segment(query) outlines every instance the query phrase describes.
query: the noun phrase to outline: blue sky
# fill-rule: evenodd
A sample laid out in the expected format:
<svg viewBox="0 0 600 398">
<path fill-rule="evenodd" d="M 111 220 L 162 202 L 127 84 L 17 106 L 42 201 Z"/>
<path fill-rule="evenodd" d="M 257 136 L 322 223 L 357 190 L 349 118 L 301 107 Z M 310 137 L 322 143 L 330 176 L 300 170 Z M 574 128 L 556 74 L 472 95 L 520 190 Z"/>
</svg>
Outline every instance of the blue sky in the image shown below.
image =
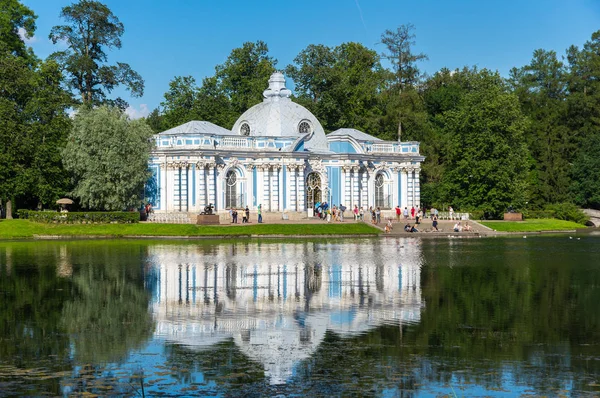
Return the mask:
<svg viewBox="0 0 600 398">
<path fill-rule="evenodd" d="M 421 69 L 431 74 L 443 67 L 454 68 L 473 65 L 497 70 L 505 76 L 512 66 L 522 66 L 528 63 L 535 48 L 554 50 L 560 55 L 572 44 L 582 46 L 600 26 L 600 0 L 505 0 L 501 1 L 473 0 L 423 0 L 419 1 L 391 0 L 248 0 L 244 1 L 206 0 L 103 0 L 125 25 L 122 49 L 109 54 L 109 62 L 127 62 L 143 76 L 146 86 L 143 98 L 130 98 L 125 91 L 116 90 L 112 96 L 122 96 L 131 104 L 130 115 L 142 116 L 160 104 L 170 80 L 179 75 L 193 75 L 199 84 L 203 77 L 214 75 L 214 67 L 224 61 L 232 49 L 247 41 L 263 40 L 268 44 L 271 56 L 278 60 L 278 67 L 282 69 L 308 44 L 322 44 L 334 46 L 351 41 L 359 42 L 380 52 L 379 38 L 383 31 L 407 23 L 415 24 L 417 39 L 416 50 L 427 54 L 430 60 L 421 64 Z M 59 18 L 60 8 L 74 2 L 69 0 L 21 0 L 38 15 L 36 34 L 31 43 L 37 55 L 44 58 L 57 49 L 47 38 L 52 26 L 63 23 Z"/>
</svg>

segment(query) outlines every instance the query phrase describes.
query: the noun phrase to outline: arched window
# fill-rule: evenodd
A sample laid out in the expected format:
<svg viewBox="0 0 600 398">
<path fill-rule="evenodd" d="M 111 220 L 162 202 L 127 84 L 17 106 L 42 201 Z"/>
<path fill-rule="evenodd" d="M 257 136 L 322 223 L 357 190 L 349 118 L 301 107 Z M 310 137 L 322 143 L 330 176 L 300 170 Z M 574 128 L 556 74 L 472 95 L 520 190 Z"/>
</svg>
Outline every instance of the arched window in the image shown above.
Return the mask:
<svg viewBox="0 0 600 398">
<path fill-rule="evenodd" d="M 390 207 L 387 202 L 389 202 L 385 196 L 385 179 L 383 173 L 376 174 L 375 183 L 375 207 L 386 208 Z"/>
<path fill-rule="evenodd" d="M 306 204 L 308 209 L 314 209 L 315 205 L 322 201 L 322 197 L 321 178 L 318 173 L 312 172 L 307 176 L 306 187 Z"/>
<path fill-rule="evenodd" d="M 303 120 L 299 123 L 298 128 L 298 133 L 301 134 L 308 134 L 312 132 L 312 126 L 310 122 L 306 120 Z"/>
<path fill-rule="evenodd" d="M 247 122 L 243 122 L 240 126 L 240 134 L 245 136 L 249 136 L 250 132 L 251 131 L 250 126 Z"/>
<path fill-rule="evenodd" d="M 229 170 L 226 175 L 226 187 L 225 204 L 226 208 L 230 208 L 241 207 L 241 203 L 239 203 L 237 191 L 238 180 L 236 170 Z"/>
</svg>

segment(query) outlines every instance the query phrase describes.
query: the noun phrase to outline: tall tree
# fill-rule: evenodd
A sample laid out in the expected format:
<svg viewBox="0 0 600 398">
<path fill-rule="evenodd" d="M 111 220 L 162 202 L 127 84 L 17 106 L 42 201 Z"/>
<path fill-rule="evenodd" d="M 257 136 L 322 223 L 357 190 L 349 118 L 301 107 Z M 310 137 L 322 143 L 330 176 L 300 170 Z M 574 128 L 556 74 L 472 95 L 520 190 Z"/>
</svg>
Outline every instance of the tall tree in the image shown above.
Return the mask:
<svg viewBox="0 0 600 398">
<path fill-rule="evenodd" d="M 131 68 L 129 64 L 118 62 L 114 65 L 108 65 L 106 50 L 120 49 L 122 45 L 121 38 L 124 32 L 124 26 L 105 4 L 93 0 L 81 0 L 77 3 L 63 8 L 60 15 L 68 24 L 53 27 L 49 37 L 55 44 L 59 41 L 65 41 L 68 47 L 65 51 L 55 52 L 52 56 L 63 66 L 68 77 L 67 85 L 79 95 L 83 104 L 90 105 L 103 103 L 106 99 L 106 95 L 119 85 L 124 85 L 135 98 L 143 95 L 144 87 L 144 82 L 140 75 Z"/>
<path fill-rule="evenodd" d="M 600 31 L 595 31 L 581 49 L 572 45 L 567 51 L 567 57 L 569 68 L 568 82 L 567 86 L 569 94 L 566 101 L 567 111 L 565 122 L 569 129 L 577 152 L 571 152 L 573 165 L 571 172 L 575 200 L 581 205 L 598 207 L 597 183 L 592 179 L 595 174 L 594 169 L 585 170 L 596 165 L 593 158 L 597 153 L 600 139 L 600 82 L 598 78 L 600 74 Z"/>
<path fill-rule="evenodd" d="M 509 92 L 507 85 L 498 74 L 483 70 L 472 77 L 471 83 L 472 89 L 463 98 L 459 106 L 444 114 L 445 134 L 448 140 L 446 167 L 441 188 L 445 195 L 446 202 L 462 209 L 479 209 L 484 211 L 488 217 L 498 217 L 510 206 L 522 209 L 527 199 L 528 152 L 524 132 L 527 126 L 527 120 L 522 114 L 517 96 Z"/>
<path fill-rule="evenodd" d="M 567 75 L 565 66 L 557 57 L 555 51 L 535 50 L 531 63 L 519 69 L 513 67 L 509 81 L 520 100 L 524 114 L 529 117 L 531 122 L 526 133 L 529 148 L 534 161 L 534 165 L 531 177 L 531 191 L 530 203 L 537 207 L 547 203 L 556 203 L 565 201 L 569 199 L 570 173 L 570 164 L 575 148 L 570 129 L 565 125 L 567 108 L 566 104 L 567 92 Z"/>
<path fill-rule="evenodd" d="M 389 74 L 381 67 L 377 53 L 358 43 L 349 42 L 333 48 L 321 45 L 310 45 L 296 56 L 294 64 L 286 66 L 286 74 L 294 80 L 297 100 L 314 113 L 328 132 L 343 127 L 352 127 L 379 136 L 383 135 L 379 123 L 381 115 L 380 94 L 384 88 Z"/>
<path fill-rule="evenodd" d="M 272 73 L 275 72 L 275 68 L 277 60 L 268 55 L 268 45 L 261 40 L 256 42 L 246 42 L 239 48 L 233 49 L 223 65 L 216 65 L 216 73 L 217 85 L 231 101 L 232 110 L 235 114 L 239 115 L 254 105 L 261 102 L 263 99 L 262 93 L 267 87 L 267 82 Z M 235 121 L 235 119 L 231 121 L 231 126 Z"/>
<path fill-rule="evenodd" d="M 144 120 L 129 120 L 118 108 L 103 106 L 95 109 L 81 107 L 73 122 L 73 127 L 63 154 L 63 159 L 66 169 L 74 174 L 76 186 L 72 194 L 80 200 L 83 207 L 92 209 L 114 211 L 140 206 L 144 185 L 150 176 L 147 167 L 150 152 L 154 144 L 152 138 L 154 133 Z"/>
<path fill-rule="evenodd" d="M 0 0 L 0 51 L 7 51 L 19 57 L 31 58 L 33 55 L 23 40 L 23 36 L 28 37 L 33 37 L 36 28 L 35 21 L 37 17 L 32 10 L 20 3 L 20 0 Z"/>
<path fill-rule="evenodd" d="M 262 101 L 263 97 L 262 93 L 267 87 L 267 82 L 270 76 L 275 70 L 276 60 L 268 55 L 268 47 L 263 41 L 243 43 L 242 47 L 232 50 L 224 64 L 215 66 L 215 75 L 204 79 L 201 86 L 197 88 L 195 79 L 190 76 L 176 77 L 170 82 L 168 91 L 164 94 L 165 99 L 161 104 L 163 111 L 163 128 L 167 129 L 194 120 L 205 120 L 226 128 L 231 128 L 241 113 L 245 111 L 252 106 Z"/>
<path fill-rule="evenodd" d="M 423 53 L 413 53 L 413 47 L 416 43 L 416 36 L 413 32 L 416 28 L 410 23 L 398 27 L 395 31 L 387 30 L 381 35 L 381 42 L 385 47 L 386 50 L 380 55 L 391 63 L 395 78 L 393 83 L 391 89 L 397 102 L 398 122 L 398 140 L 401 140 L 403 132 L 403 124 L 415 109 L 414 104 L 418 104 L 419 97 L 415 95 L 414 90 L 421 78 L 421 73 L 416 63 L 423 61 L 428 60 L 428 56 Z"/>
</svg>

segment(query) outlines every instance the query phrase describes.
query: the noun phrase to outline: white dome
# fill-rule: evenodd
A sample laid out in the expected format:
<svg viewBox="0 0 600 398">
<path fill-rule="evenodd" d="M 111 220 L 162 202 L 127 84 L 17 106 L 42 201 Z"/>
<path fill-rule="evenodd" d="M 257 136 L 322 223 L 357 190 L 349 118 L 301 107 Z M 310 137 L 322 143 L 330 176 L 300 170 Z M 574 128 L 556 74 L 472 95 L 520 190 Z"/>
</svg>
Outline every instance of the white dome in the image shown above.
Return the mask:
<svg viewBox="0 0 600 398">
<path fill-rule="evenodd" d="M 264 98 L 263 102 L 252 107 L 242 114 L 231 129 L 234 134 L 264 137 L 288 137 L 299 138 L 303 136 L 310 136 L 305 145 L 306 149 L 314 149 L 327 150 L 328 146 L 323 128 L 317 118 L 308 110 L 290 99 L 291 91 L 285 87 L 285 78 L 281 72 L 275 72 L 269 80 L 269 88 L 263 92 Z"/>
</svg>

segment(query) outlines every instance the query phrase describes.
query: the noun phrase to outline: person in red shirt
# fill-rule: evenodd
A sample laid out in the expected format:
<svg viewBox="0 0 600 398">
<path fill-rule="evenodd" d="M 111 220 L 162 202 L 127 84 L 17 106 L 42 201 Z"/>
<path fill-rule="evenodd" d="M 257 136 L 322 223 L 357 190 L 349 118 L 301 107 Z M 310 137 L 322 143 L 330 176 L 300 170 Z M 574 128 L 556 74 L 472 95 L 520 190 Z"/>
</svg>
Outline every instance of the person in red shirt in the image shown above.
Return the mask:
<svg viewBox="0 0 600 398">
<path fill-rule="evenodd" d="M 398 223 L 400 220 L 401 213 L 401 209 L 399 205 L 395 207 L 396 215 L 396 219 Z"/>
<path fill-rule="evenodd" d="M 411 218 L 413 218 L 414 220 L 415 216 L 415 208 L 413 205 L 411 208 Z"/>
</svg>

